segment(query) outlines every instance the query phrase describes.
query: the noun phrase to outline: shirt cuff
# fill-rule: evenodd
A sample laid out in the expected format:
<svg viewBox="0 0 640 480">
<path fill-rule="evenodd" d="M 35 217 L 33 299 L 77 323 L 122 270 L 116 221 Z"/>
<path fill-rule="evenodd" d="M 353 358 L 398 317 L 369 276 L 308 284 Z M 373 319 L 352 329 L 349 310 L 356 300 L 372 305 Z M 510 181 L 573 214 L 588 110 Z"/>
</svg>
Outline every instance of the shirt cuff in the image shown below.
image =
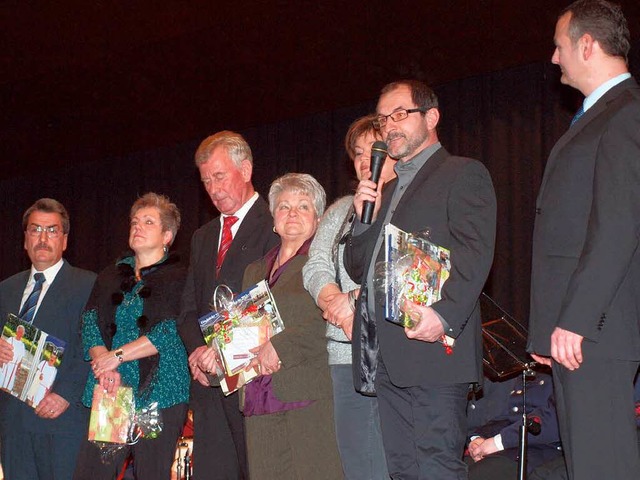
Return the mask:
<svg viewBox="0 0 640 480">
<path fill-rule="evenodd" d="M 504 447 L 502 441 L 501 434 L 497 434 L 497 435 L 493 437 L 494 442 L 498 452 L 504 450 Z"/>
</svg>

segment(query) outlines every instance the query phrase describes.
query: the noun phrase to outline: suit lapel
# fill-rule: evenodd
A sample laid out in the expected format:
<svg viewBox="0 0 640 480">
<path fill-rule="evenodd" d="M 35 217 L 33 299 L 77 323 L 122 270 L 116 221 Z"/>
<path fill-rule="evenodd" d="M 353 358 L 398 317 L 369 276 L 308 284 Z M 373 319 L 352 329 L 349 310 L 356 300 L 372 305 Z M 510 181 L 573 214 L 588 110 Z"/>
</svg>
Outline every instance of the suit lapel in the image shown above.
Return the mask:
<svg viewBox="0 0 640 480">
<path fill-rule="evenodd" d="M 405 193 L 402 197 L 398 205 L 397 210 L 402 210 L 406 202 L 412 201 L 412 199 L 417 191 L 423 188 L 424 181 L 425 183 L 430 175 L 438 169 L 450 155 L 443 146 L 433 154 L 416 174 L 414 178 L 410 183 Z"/>
<path fill-rule="evenodd" d="M 249 210 L 241 223 L 239 228 L 233 240 L 225 258 L 225 261 L 222 267 L 221 276 L 223 276 L 228 268 L 237 268 L 238 261 L 241 257 L 243 252 L 247 249 L 247 242 L 256 234 L 255 227 L 261 223 L 261 218 L 265 215 L 270 215 L 263 199 L 260 196 Z M 220 229 L 218 224 L 218 233 Z M 215 258 L 214 263 L 215 266 Z"/>
<path fill-rule="evenodd" d="M 72 294 L 72 292 L 67 292 L 68 283 L 66 280 L 69 268 L 67 261 L 63 261 L 63 265 L 57 274 L 53 282 L 48 288 L 35 316 L 33 323 L 37 327 L 47 331 L 50 315 L 47 315 L 47 312 L 51 313 L 52 312 L 61 305 L 59 299 L 63 299 Z"/>
<path fill-rule="evenodd" d="M 206 238 L 203 243 L 203 251 L 201 259 L 202 265 L 206 266 L 204 272 L 204 285 L 203 289 L 204 295 L 203 302 L 208 303 L 212 297 L 216 286 L 217 286 L 216 271 L 216 267 L 218 244 L 220 233 L 220 221 L 219 217 L 214 220 Z"/>
<path fill-rule="evenodd" d="M 635 79 L 630 78 L 613 87 L 590 108 L 584 114 L 576 123 L 569 128 L 553 147 L 548 159 L 538 196 L 538 198 L 542 198 L 547 183 L 549 178 L 556 167 L 562 152 L 563 148 L 594 120 L 608 109 L 610 103 L 616 99 L 620 94 L 629 88 L 636 85 Z"/>
<path fill-rule="evenodd" d="M 7 313 L 13 313 L 14 315 L 18 315 L 24 291 L 29 280 L 30 270 L 21 273 L 19 279 L 16 283 L 15 292 L 7 295 Z M 4 322 L 7 318 L 1 318 L 0 322 Z"/>
</svg>

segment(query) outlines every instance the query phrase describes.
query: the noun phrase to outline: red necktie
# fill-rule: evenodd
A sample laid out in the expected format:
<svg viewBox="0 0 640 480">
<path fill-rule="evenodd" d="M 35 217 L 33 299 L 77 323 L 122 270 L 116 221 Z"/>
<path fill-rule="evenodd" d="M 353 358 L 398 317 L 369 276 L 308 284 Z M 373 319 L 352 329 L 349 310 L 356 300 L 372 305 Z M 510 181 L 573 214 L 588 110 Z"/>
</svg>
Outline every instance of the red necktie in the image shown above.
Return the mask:
<svg viewBox="0 0 640 480">
<path fill-rule="evenodd" d="M 238 220 L 238 217 L 234 216 L 228 216 L 224 218 L 224 222 L 222 232 L 222 236 L 219 249 L 218 251 L 216 269 L 216 277 L 218 276 L 224 261 L 225 257 L 233 239 L 231 228 Z"/>
</svg>

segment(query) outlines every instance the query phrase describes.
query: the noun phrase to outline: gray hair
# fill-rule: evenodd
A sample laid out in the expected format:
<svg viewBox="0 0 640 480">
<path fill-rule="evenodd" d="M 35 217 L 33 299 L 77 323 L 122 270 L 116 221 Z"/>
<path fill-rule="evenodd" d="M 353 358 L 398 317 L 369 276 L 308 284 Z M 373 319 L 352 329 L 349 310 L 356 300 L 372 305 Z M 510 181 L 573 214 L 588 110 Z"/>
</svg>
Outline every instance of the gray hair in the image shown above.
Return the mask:
<svg viewBox="0 0 640 480">
<path fill-rule="evenodd" d="M 163 233 L 164 231 L 172 231 L 172 238 L 169 246 L 174 241 L 181 222 L 181 216 L 179 210 L 175 204 L 170 201 L 168 197 L 151 192 L 149 192 L 136 200 L 132 206 L 130 212 L 130 219 L 141 209 L 152 207 L 157 208 L 159 214 Z"/>
<path fill-rule="evenodd" d="M 208 137 L 202 141 L 195 154 L 195 162 L 197 167 L 207 162 L 216 148 L 221 147 L 225 148 L 229 156 L 237 168 L 241 167 L 242 161 L 246 160 L 253 164 L 253 161 L 251 149 L 245 139 L 240 134 L 230 131 L 225 130 L 216 133 Z"/>
<path fill-rule="evenodd" d="M 272 182 L 269 192 L 269 204 L 272 215 L 274 216 L 279 196 L 286 191 L 308 195 L 312 200 L 316 214 L 319 218 L 323 215 L 326 204 L 326 194 L 324 189 L 314 177 L 308 174 L 302 173 L 287 173 Z"/>
<path fill-rule="evenodd" d="M 56 213 L 61 216 L 63 232 L 64 234 L 68 234 L 70 230 L 70 221 L 68 212 L 62 204 L 55 199 L 47 198 L 41 198 L 28 208 L 23 215 L 23 230 L 26 231 L 28 224 L 29 217 L 33 212 L 38 211 L 48 213 Z"/>
</svg>

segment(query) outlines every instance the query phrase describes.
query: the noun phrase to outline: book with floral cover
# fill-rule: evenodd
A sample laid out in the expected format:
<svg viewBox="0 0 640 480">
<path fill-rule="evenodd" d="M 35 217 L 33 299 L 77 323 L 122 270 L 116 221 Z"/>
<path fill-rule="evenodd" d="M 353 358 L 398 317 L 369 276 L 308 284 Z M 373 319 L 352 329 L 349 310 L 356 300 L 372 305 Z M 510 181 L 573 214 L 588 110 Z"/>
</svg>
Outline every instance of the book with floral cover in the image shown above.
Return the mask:
<svg viewBox="0 0 640 480">
<path fill-rule="evenodd" d="M 232 393 L 259 375 L 255 369 L 244 371 L 254 355 L 249 351 L 265 343 L 274 335 L 284 330 L 284 325 L 266 281 L 262 281 L 235 296 L 231 303 L 223 310 L 206 314 L 198 320 L 206 343 L 216 354 L 216 374 L 225 395 Z"/>
<path fill-rule="evenodd" d="M 0 367 L 0 388 L 35 408 L 50 390 L 54 382 L 66 348 L 66 342 L 46 333 L 15 315 L 10 313 L 2 330 L 2 339 L 13 346 L 13 359 Z"/>
<path fill-rule="evenodd" d="M 428 230 L 418 234 L 408 233 L 388 223 L 385 227 L 385 262 L 377 266 L 374 281 L 376 288 L 376 299 L 382 297 L 385 307 L 385 318 L 389 321 L 411 329 L 414 325 L 414 321 L 408 314 L 401 311 L 402 302 L 408 300 L 418 305 L 429 306 L 441 299 L 442 288 L 450 275 L 451 266 L 450 251 L 430 241 Z M 444 334 L 440 341 L 444 344 L 446 353 L 451 355 L 454 339 Z"/>
</svg>

